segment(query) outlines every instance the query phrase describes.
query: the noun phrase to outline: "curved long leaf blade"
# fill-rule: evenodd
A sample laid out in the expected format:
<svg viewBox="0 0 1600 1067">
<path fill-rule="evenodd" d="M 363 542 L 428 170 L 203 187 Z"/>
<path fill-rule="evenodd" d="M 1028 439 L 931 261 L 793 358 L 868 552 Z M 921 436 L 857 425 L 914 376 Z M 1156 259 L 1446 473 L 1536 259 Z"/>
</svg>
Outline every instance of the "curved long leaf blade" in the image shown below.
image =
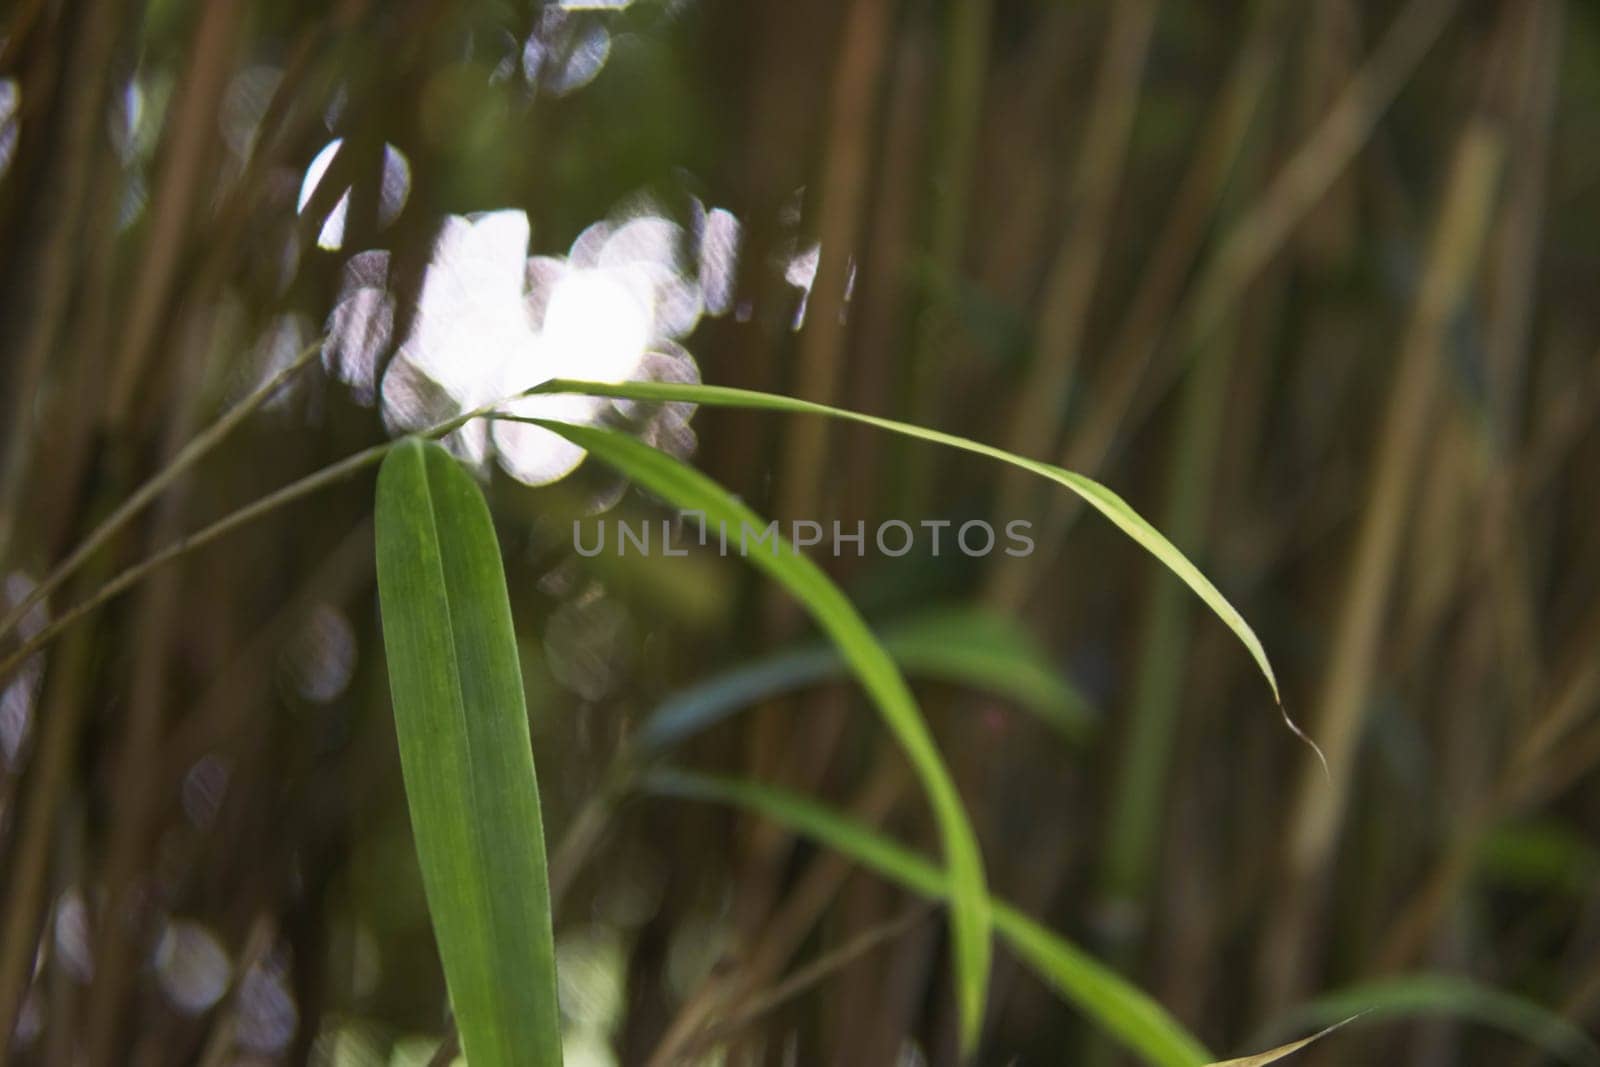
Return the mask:
<svg viewBox="0 0 1600 1067">
<path fill-rule="evenodd" d="M 1066 1000 L 1147 1063 L 1160 1067 L 1200 1067 L 1213 1059 L 1210 1053 L 1157 1003 L 1100 962 L 1007 903 L 993 899 L 994 929 L 1021 961 Z M 949 899 L 950 884 L 945 872 L 922 856 L 849 817 L 793 793 L 755 783 L 659 769 L 643 776 L 640 787 L 658 794 L 724 803 L 754 811 L 851 859 L 915 893 L 935 899 Z"/>
<path fill-rule="evenodd" d="M 499 548 L 484 499 L 470 476 L 438 445 L 414 439 L 397 443 L 379 471 L 376 505 L 376 559 L 384 639 L 404 780 L 428 906 L 464 1050 L 475 1067 L 531 1064 L 554 1067 L 562 1063 L 545 846 L 519 662 Z"/>
<path fill-rule="evenodd" d="M 1290 1011 L 1271 1031 L 1277 1032 L 1359 1014 L 1358 1025 L 1416 1016 L 1445 1016 L 1498 1029 L 1522 1038 L 1569 1063 L 1592 1067 L 1600 1067 L 1600 1047 L 1592 1036 L 1549 1009 L 1520 996 L 1455 976 L 1425 973 L 1391 977 L 1362 983 L 1322 995 Z"/>
<path fill-rule="evenodd" d="M 1243 643 L 1272 690 L 1274 700 L 1282 705 L 1277 680 L 1259 638 L 1240 613 L 1172 543 L 1112 490 L 1085 476 L 1054 465 L 1023 457 L 989 445 L 940 431 L 836 407 L 768 393 L 726 387 L 658 382 L 597 383 L 555 379 L 531 389 L 534 393 L 572 393 L 632 400 L 697 404 L 826 416 L 848 420 L 994 459 L 1028 471 L 1068 488 L 1146 549 L 1194 591 Z"/>
<path fill-rule="evenodd" d="M 885 626 L 878 632 L 884 647 L 906 674 L 980 688 L 1012 700 L 1070 742 L 1082 741 L 1097 716 L 1082 695 L 1059 674 L 1025 628 L 1004 617 L 976 609 L 935 609 Z M 645 753 L 666 749 L 760 701 L 810 685 L 847 677 L 848 669 L 840 653 L 829 647 L 807 646 L 758 659 L 675 693 L 654 710 L 632 740 Z"/>
<path fill-rule="evenodd" d="M 951 923 L 963 1045 L 969 1052 L 975 1047 L 981 1024 L 989 972 L 991 916 L 979 845 L 952 780 L 901 672 L 849 600 L 816 564 L 774 533 L 770 552 L 760 545 L 744 558 L 781 584 L 804 605 L 860 681 L 905 752 L 927 796 L 938 826 L 951 880 Z M 529 420 L 565 437 L 658 496 L 683 510 L 703 513 L 708 524 L 726 523 L 731 535 L 767 528 L 754 512 L 706 476 L 665 453 L 615 431 L 543 420 Z"/>
</svg>

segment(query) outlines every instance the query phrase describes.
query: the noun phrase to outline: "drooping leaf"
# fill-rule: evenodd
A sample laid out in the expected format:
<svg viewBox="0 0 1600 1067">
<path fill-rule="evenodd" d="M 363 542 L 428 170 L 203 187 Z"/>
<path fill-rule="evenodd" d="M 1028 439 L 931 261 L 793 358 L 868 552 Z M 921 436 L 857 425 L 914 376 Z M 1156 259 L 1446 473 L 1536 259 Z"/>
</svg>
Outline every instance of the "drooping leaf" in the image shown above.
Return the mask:
<svg viewBox="0 0 1600 1067">
<path fill-rule="evenodd" d="M 605 383 L 553 380 L 536 387 L 537 393 L 572 393 L 632 400 L 721 406 L 841 418 L 994 459 L 1028 471 L 1068 488 L 1146 549 L 1191 588 L 1243 643 L 1272 690 L 1274 699 L 1281 704 L 1277 680 L 1259 638 L 1237 610 L 1196 567 L 1171 542 L 1113 491 L 1085 476 L 1054 465 L 1015 455 L 999 448 L 951 434 L 893 420 L 775 394 L 726 387 L 658 382 Z"/>
<path fill-rule="evenodd" d="M 1213 1059 L 1210 1053 L 1154 1001 L 1109 968 L 1004 901 L 993 900 L 994 930 L 1018 958 L 1063 998 L 1146 1063 L 1162 1067 L 1200 1067 Z M 640 787 L 655 793 L 731 804 L 756 812 L 855 861 L 915 893 L 937 899 L 949 899 L 948 876 L 937 865 L 853 819 L 796 794 L 751 782 L 711 777 L 659 769 L 644 776 Z"/>
<path fill-rule="evenodd" d="M 440 446 L 414 439 L 397 443 L 379 471 L 376 507 L 376 559 L 384 639 L 404 781 L 428 907 L 464 1050 L 475 1067 L 562 1063 L 545 846 L 519 662 L 499 548 L 486 504 L 471 477 Z"/>
<path fill-rule="evenodd" d="M 984 1009 L 990 959 L 990 910 L 979 845 L 952 779 L 898 667 L 848 599 L 816 564 L 775 533 L 744 555 L 749 562 L 780 583 L 802 603 L 859 680 L 902 747 L 927 796 L 939 829 L 951 881 L 951 923 L 963 1045 L 969 1051 L 975 1047 Z M 725 524 L 733 537 L 749 529 L 753 535 L 768 528 L 754 512 L 706 476 L 665 453 L 616 431 L 541 420 L 529 420 L 565 437 L 658 496 L 683 510 L 703 513 L 708 526 Z"/>
<path fill-rule="evenodd" d="M 936 609 L 884 626 L 879 632 L 883 646 L 907 674 L 979 688 L 1013 700 L 1071 742 L 1080 741 L 1096 717 L 1085 699 L 1056 670 L 1026 629 L 1006 618 L 976 609 Z M 808 646 L 766 657 L 723 673 L 678 692 L 660 704 L 634 736 L 636 745 L 644 752 L 663 750 L 755 703 L 805 686 L 848 676 L 842 655 L 829 646 Z"/>
</svg>

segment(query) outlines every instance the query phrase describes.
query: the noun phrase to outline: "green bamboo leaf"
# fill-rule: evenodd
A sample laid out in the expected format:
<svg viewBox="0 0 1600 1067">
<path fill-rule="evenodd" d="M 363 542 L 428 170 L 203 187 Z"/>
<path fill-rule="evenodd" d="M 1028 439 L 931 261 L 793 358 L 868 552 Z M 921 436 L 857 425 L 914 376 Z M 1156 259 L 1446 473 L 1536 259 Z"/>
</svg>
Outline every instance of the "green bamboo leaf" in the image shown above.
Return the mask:
<svg viewBox="0 0 1600 1067">
<path fill-rule="evenodd" d="M 545 846 L 519 662 L 499 550 L 486 504 L 471 477 L 438 445 L 411 439 L 397 443 L 379 471 L 376 505 L 376 559 L 384 639 L 406 794 L 431 919 L 464 1050 L 475 1067 L 562 1063 Z"/>
<path fill-rule="evenodd" d="M 980 1031 L 990 965 L 990 909 L 979 845 L 952 780 L 901 672 L 849 600 L 813 561 L 796 551 L 774 530 L 744 557 L 781 584 L 804 605 L 860 681 L 905 752 L 927 796 L 939 829 L 951 880 L 951 917 L 957 990 L 964 1049 L 973 1051 Z M 768 529 L 752 510 L 704 475 L 663 452 L 616 431 L 542 420 L 527 420 L 562 435 L 651 492 L 683 510 L 703 513 L 708 527 L 726 525 L 731 538 Z"/>
<path fill-rule="evenodd" d="M 1269 1029 L 1276 1033 L 1358 1014 L 1361 1025 L 1421 1015 L 1450 1017 L 1501 1030 L 1520 1037 L 1568 1063 L 1592 1067 L 1600 1066 L 1600 1047 L 1589 1034 L 1551 1010 L 1528 999 L 1455 976 L 1423 973 L 1386 978 L 1362 983 L 1319 996 L 1289 1012 L 1286 1017 Z"/>
<path fill-rule="evenodd" d="M 1111 521 L 1185 582 L 1243 643 L 1269 685 L 1275 701 L 1282 705 L 1277 680 L 1259 638 L 1241 615 L 1213 584 L 1165 537 L 1113 491 L 1087 477 L 1053 465 L 1022 457 L 983 443 L 915 425 L 794 398 L 748 390 L 725 387 L 656 382 L 599 383 L 552 379 L 533 389 L 534 393 L 573 393 L 633 400 L 697 404 L 826 416 L 844 419 L 991 458 L 1024 469 L 1068 488 Z"/>
<path fill-rule="evenodd" d="M 884 645 L 896 660 L 920 677 L 981 689 L 1011 699 L 1070 741 L 1082 740 L 1098 716 L 1085 696 L 1066 679 L 1031 632 L 1013 618 L 976 608 L 950 607 L 929 610 L 886 626 L 883 635 Z"/>
<path fill-rule="evenodd" d="M 1026 966 L 1109 1035 L 1154 1067 L 1201 1067 L 1214 1057 L 1148 996 L 1100 962 L 1007 903 L 993 899 L 994 930 Z M 664 770 L 651 771 L 641 779 L 640 787 L 656 794 L 725 803 L 755 811 L 795 832 L 811 838 L 919 895 L 941 900 L 949 898 L 950 879 L 937 865 L 855 820 L 798 795 L 756 783 Z"/>
<path fill-rule="evenodd" d="M 975 609 L 943 607 L 883 626 L 879 633 L 884 648 L 907 674 L 984 689 L 1015 701 L 1071 743 L 1083 740 L 1097 716 L 1082 695 L 1060 675 L 1029 632 L 1011 619 Z M 642 752 L 662 751 L 760 701 L 807 686 L 848 676 L 848 666 L 836 649 L 823 646 L 806 646 L 759 659 L 677 692 L 656 708 L 633 737 L 634 743 Z"/>
<path fill-rule="evenodd" d="M 1579 829 L 1551 819 L 1529 819 L 1490 829 L 1478 844 L 1475 857 L 1478 871 L 1485 880 L 1526 892 L 1585 896 L 1600 878 L 1600 849 Z"/>
</svg>

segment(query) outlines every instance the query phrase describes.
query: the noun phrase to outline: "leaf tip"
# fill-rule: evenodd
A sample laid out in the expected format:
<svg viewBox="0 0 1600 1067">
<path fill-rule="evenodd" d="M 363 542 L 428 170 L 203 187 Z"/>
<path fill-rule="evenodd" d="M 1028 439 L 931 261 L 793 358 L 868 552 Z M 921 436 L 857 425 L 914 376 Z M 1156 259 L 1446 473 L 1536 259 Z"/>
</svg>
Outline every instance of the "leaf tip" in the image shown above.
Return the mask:
<svg viewBox="0 0 1600 1067">
<path fill-rule="evenodd" d="M 1283 703 L 1279 699 L 1277 706 L 1284 723 L 1299 739 L 1309 746 L 1317 757 L 1321 765 L 1325 780 L 1331 784 L 1332 780 L 1330 765 L 1323 750 L 1294 720 L 1289 714 Z"/>
</svg>

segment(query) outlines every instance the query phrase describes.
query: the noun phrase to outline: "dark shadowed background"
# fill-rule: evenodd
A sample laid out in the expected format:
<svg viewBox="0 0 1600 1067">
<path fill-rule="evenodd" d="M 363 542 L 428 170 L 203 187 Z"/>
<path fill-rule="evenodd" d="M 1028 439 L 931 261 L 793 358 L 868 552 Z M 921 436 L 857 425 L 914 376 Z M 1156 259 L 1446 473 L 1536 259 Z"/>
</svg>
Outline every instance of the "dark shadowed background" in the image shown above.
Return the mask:
<svg viewBox="0 0 1600 1067">
<path fill-rule="evenodd" d="M 1071 730 L 964 684 L 916 686 L 979 832 L 994 890 L 1119 969 L 1220 1053 L 1288 1039 L 1313 997 L 1365 985 L 1388 1006 L 1302 1056 L 1305 1062 L 1499 1065 L 1594 1061 L 1517 1013 L 1539 1006 L 1592 1033 L 1600 1026 L 1600 466 L 1600 11 L 1560 0 L 1118 0 L 587 0 L 10 0 L 0 12 L 0 582 L 8 628 L 0 690 L 0 1063 L 424 1065 L 449 1029 L 401 788 L 373 579 L 370 467 L 252 517 L 56 628 L 71 608 L 165 545 L 344 457 L 553 377 L 685 380 L 784 392 L 960 433 L 1094 476 L 1118 491 L 1193 557 L 1260 633 L 1290 713 L 1325 751 L 1328 769 L 1285 725 L 1245 650 L 1173 576 L 1071 496 L 1004 467 L 849 424 L 708 409 L 642 427 L 766 514 L 824 523 L 1030 521 L 1038 550 L 1025 559 L 942 551 L 814 553 L 876 624 L 981 613 L 1072 688 Z M 449 442 L 485 481 L 516 612 L 553 863 L 568 1063 L 952 1064 L 957 1055 L 944 923 L 913 897 L 757 820 L 663 796 L 610 799 L 619 752 L 672 694 L 815 639 L 796 607 L 736 559 L 575 553 L 574 517 L 659 521 L 670 513 L 541 430 L 475 422 Z M 787 785 L 932 849 L 928 812 L 856 686 L 828 681 L 763 699 L 674 748 L 674 763 Z M 979 1062 L 1112 1065 L 1119 1054 L 1001 950 Z M 43 596 L 32 595 L 119 505 L 241 400 L 244 417 Z M 527 413 L 589 418 L 589 401 L 540 398 Z"/>
</svg>

